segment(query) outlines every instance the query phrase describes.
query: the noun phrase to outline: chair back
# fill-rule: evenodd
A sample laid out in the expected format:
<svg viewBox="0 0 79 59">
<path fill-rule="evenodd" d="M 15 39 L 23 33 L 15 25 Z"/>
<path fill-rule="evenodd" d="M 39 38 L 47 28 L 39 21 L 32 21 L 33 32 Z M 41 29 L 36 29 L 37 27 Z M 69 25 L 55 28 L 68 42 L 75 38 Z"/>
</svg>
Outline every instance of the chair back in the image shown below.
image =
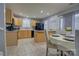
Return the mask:
<svg viewBox="0 0 79 59">
<path fill-rule="evenodd" d="M 50 40 L 49 39 L 49 37 L 48 30 L 45 30 L 45 33 L 46 41 Z"/>
</svg>

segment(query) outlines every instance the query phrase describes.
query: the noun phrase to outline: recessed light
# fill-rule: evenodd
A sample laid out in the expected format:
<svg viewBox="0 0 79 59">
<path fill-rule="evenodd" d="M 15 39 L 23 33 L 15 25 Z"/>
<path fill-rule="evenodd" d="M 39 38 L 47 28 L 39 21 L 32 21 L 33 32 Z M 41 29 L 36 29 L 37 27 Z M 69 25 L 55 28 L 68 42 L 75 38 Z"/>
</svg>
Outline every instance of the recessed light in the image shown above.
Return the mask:
<svg viewBox="0 0 79 59">
<path fill-rule="evenodd" d="M 36 16 L 32 16 L 35 18 L 36 18 Z"/>
<path fill-rule="evenodd" d="M 23 13 L 19 13 L 19 15 L 23 15 Z"/>
<path fill-rule="evenodd" d="M 30 16 L 25 16 L 28 17 Z"/>
<path fill-rule="evenodd" d="M 45 11 L 41 10 L 40 12 L 43 13 Z"/>
<path fill-rule="evenodd" d="M 46 14 L 49 15 L 49 13 Z"/>
</svg>

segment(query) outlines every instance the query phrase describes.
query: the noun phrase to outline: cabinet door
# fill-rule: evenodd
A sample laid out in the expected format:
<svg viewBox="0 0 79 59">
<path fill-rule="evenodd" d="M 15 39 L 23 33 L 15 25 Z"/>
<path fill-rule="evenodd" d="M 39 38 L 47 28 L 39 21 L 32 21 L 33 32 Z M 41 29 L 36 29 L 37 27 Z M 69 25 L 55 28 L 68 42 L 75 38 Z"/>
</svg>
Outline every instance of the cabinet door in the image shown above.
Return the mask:
<svg viewBox="0 0 79 59">
<path fill-rule="evenodd" d="M 38 21 L 34 20 L 32 20 L 31 23 L 32 27 L 35 28 L 36 24 Z"/>
<path fill-rule="evenodd" d="M 27 30 L 27 38 L 31 38 L 31 30 Z"/>
<path fill-rule="evenodd" d="M 11 9 L 6 8 L 6 23 L 12 23 L 12 13 Z"/>
<path fill-rule="evenodd" d="M 18 42 L 17 37 L 17 32 L 6 32 L 6 42 L 7 46 L 16 46 Z"/>
<path fill-rule="evenodd" d="M 44 32 L 36 32 L 35 35 L 35 42 L 45 42 L 46 40 L 45 41 L 45 36 Z"/>
<path fill-rule="evenodd" d="M 30 38 L 31 38 L 31 30 L 19 30 L 18 33 L 18 39 Z"/>
<path fill-rule="evenodd" d="M 25 30 L 19 30 L 18 33 L 18 39 L 22 39 L 27 38 L 27 31 Z"/>
<path fill-rule="evenodd" d="M 49 36 L 53 34 L 53 33 L 49 31 L 49 33 L 48 31 Z"/>
<path fill-rule="evenodd" d="M 56 32 L 56 31 L 48 31 L 49 36 L 57 33 Z"/>
</svg>

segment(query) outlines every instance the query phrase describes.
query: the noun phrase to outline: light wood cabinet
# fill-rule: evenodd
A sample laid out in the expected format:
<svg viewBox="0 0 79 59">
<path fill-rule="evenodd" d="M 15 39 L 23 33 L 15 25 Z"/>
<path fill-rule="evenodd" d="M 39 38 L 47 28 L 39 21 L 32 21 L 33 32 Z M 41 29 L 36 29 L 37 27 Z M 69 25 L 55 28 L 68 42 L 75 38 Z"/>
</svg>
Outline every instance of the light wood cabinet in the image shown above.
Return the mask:
<svg viewBox="0 0 79 59">
<path fill-rule="evenodd" d="M 17 31 L 7 31 L 6 34 L 6 45 L 9 46 L 16 46 L 18 43 L 17 35 Z"/>
<path fill-rule="evenodd" d="M 56 31 L 48 31 L 49 36 L 57 33 L 56 32 Z"/>
<path fill-rule="evenodd" d="M 31 30 L 19 30 L 18 33 L 18 39 L 30 38 L 31 38 Z"/>
<path fill-rule="evenodd" d="M 21 26 L 22 24 L 22 19 L 14 17 L 14 21 L 16 26 Z"/>
<path fill-rule="evenodd" d="M 12 10 L 7 8 L 6 9 L 6 13 L 5 11 L 6 17 L 6 23 L 12 23 Z"/>
<path fill-rule="evenodd" d="M 31 30 L 27 30 L 27 38 L 31 38 Z"/>
<path fill-rule="evenodd" d="M 31 23 L 32 27 L 35 27 L 37 22 L 36 20 L 32 20 Z"/>
<path fill-rule="evenodd" d="M 46 41 L 45 36 L 45 35 L 44 31 L 35 31 L 35 33 L 34 38 L 35 42 L 45 42 Z"/>
<path fill-rule="evenodd" d="M 27 31 L 25 30 L 19 30 L 18 33 L 18 39 L 22 39 L 27 37 Z"/>
</svg>

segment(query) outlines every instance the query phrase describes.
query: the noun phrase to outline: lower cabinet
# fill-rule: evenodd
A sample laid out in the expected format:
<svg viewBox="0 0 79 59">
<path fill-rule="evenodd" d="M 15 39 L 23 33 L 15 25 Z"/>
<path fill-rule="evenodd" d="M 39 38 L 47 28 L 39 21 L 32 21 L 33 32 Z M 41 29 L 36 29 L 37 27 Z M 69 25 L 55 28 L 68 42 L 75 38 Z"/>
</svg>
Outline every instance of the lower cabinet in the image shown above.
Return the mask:
<svg viewBox="0 0 79 59">
<path fill-rule="evenodd" d="M 34 38 L 35 42 L 45 42 L 46 40 L 44 31 L 35 31 L 34 34 L 35 32 Z"/>
<path fill-rule="evenodd" d="M 18 33 L 18 39 L 22 39 L 27 37 L 27 31 L 25 30 L 19 30 Z"/>
<path fill-rule="evenodd" d="M 32 31 L 31 30 L 27 30 L 27 38 L 31 38 L 32 37 L 31 34 Z"/>
<path fill-rule="evenodd" d="M 49 36 L 57 33 L 56 32 L 56 31 L 48 31 Z"/>
<path fill-rule="evenodd" d="M 6 45 L 9 46 L 16 46 L 18 43 L 17 35 L 17 31 L 7 31 L 6 34 Z"/>
<path fill-rule="evenodd" d="M 19 30 L 18 33 L 18 39 L 30 38 L 31 38 L 31 30 Z"/>
</svg>

